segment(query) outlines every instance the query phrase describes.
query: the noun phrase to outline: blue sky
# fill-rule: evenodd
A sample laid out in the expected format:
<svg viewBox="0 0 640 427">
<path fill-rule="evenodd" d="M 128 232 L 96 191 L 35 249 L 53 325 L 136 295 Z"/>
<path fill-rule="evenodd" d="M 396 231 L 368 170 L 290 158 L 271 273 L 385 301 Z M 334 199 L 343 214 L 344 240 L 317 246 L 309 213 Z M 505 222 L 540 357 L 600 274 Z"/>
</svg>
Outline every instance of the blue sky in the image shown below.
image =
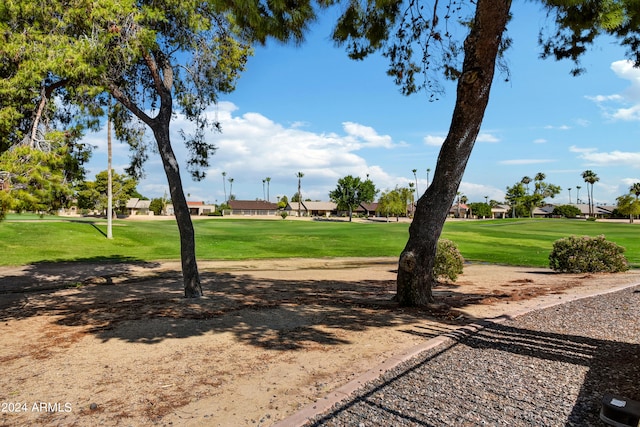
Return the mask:
<svg viewBox="0 0 640 427">
<path fill-rule="evenodd" d="M 266 47 L 257 47 L 233 93 L 224 96 L 210 113 L 221 121 L 223 133 L 211 136 L 218 148 L 204 181 L 192 182 L 182 161 L 184 191 L 189 200 L 219 203 L 224 200 L 222 172 L 233 179 L 233 194 L 240 200 L 263 199 L 263 178 L 271 177 L 269 192 L 271 201 L 282 195 L 292 196 L 297 190 L 296 172 L 303 171 L 302 194 L 314 200 L 327 200 L 338 179 L 349 174 L 363 177 L 367 174 L 382 191 L 414 182 L 413 169 L 417 169 L 419 193 L 426 189 L 428 167 L 432 178 L 439 149 L 449 127 L 455 96 L 455 87 L 449 83 L 439 101 L 431 102 L 424 92 L 405 98 L 386 74 L 387 62 L 379 55 L 357 62 L 350 60 L 343 49 L 334 46 L 328 35 L 338 12 L 329 10 L 312 28 L 305 43 L 298 47 L 270 42 Z M 580 197 L 586 204 L 587 192 L 580 173 L 589 168 L 601 178 L 594 188 L 595 203 L 614 203 L 617 196 L 627 193 L 630 184 L 640 181 L 640 72 L 624 60 L 624 50 L 611 41 L 602 40 L 581 60 L 587 74 L 574 78 L 569 73 L 573 63 L 539 59 L 538 30 L 547 20 L 537 4 L 517 2 L 508 31 L 514 42 L 506 57 L 511 74 L 509 83 L 497 73 L 483 125 L 459 189 L 471 201 L 504 200 L 505 189 L 527 176 L 545 173 L 547 182 L 562 186 L 562 192 L 553 202 L 565 203 L 576 201 L 576 186 L 581 186 Z M 158 153 L 151 153 L 138 191 L 149 198 L 162 196 L 168 189 Z M 88 135 L 86 140 L 97 147 L 89 167 L 89 180 L 106 167 L 106 131 Z M 182 160 L 185 157 L 178 131 L 189 127 L 179 116 L 172 124 L 174 148 Z M 114 167 L 121 172 L 128 162 L 128 148 L 117 143 L 114 149 Z"/>
</svg>

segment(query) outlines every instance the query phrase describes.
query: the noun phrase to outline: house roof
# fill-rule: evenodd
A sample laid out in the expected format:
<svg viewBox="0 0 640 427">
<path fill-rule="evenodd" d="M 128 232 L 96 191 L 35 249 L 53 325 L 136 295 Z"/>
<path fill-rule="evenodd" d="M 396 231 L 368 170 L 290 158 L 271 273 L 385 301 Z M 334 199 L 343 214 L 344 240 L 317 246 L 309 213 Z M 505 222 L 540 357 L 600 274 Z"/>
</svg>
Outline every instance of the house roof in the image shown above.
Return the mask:
<svg viewBox="0 0 640 427">
<path fill-rule="evenodd" d="M 309 211 L 332 211 L 337 209 L 336 203 L 332 202 L 321 202 L 305 201 L 301 204 Z M 297 209 L 297 204 L 295 201 L 293 206 Z"/>
<path fill-rule="evenodd" d="M 149 209 L 150 204 L 150 200 L 141 200 L 138 198 L 131 198 L 127 201 L 126 208 L 133 209 Z"/>
<path fill-rule="evenodd" d="M 269 202 L 262 200 L 231 200 L 228 205 L 234 210 L 277 210 L 279 206 L 275 203 Z"/>
<path fill-rule="evenodd" d="M 594 208 L 594 214 L 606 215 L 611 214 L 616 207 L 617 206 L 601 205 L 595 205 Z M 580 204 L 571 203 L 570 205 L 578 208 L 582 215 L 589 215 L 590 211 L 589 208 L 589 204 L 580 203 Z"/>
<path fill-rule="evenodd" d="M 378 203 L 374 202 L 375 203 L 361 203 L 360 206 L 361 206 L 366 210 L 370 212 L 372 212 L 376 211 L 378 207 Z"/>
</svg>

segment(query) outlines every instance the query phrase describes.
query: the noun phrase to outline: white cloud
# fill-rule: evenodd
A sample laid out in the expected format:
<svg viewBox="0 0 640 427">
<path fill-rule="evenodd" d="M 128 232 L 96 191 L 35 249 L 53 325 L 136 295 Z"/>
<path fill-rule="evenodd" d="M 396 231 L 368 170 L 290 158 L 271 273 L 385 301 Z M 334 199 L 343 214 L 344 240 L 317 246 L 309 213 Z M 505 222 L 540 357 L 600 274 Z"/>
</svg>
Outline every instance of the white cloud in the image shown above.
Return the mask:
<svg viewBox="0 0 640 427">
<path fill-rule="evenodd" d="M 425 145 L 438 147 L 442 145 L 445 139 L 445 137 L 444 136 L 432 135 L 428 135 L 423 138 Z"/>
<path fill-rule="evenodd" d="M 623 97 L 617 94 L 613 94 L 615 95 L 603 95 L 589 96 L 585 96 L 585 98 L 595 102 L 597 103 L 601 103 L 610 101 L 614 101 L 619 102 L 623 100 Z"/>
<path fill-rule="evenodd" d="M 580 153 L 588 153 L 592 152 L 597 151 L 597 148 L 583 148 L 573 145 L 569 147 L 569 151 L 571 152 Z"/>
<path fill-rule="evenodd" d="M 366 148 L 390 148 L 403 147 L 403 143 L 395 144 L 390 135 L 381 135 L 372 127 L 353 122 L 342 122 L 343 132 L 316 133 L 303 129 L 309 124 L 293 121 L 287 125 L 278 123 L 259 113 L 253 112 L 238 113 L 238 107 L 231 102 L 221 102 L 207 113 L 211 119 L 215 118 L 221 123 L 222 133 L 212 133 L 210 138 L 217 148 L 215 155 L 210 159 L 210 167 L 204 180 L 198 183 L 192 181 L 186 172 L 185 161 L 188 154 L 178 134 L 179 129 L 190 130 L 191 124 L 179 115 L 171 123 L 173 147 L 182 169 L 184 191 L 191 194 L 190 199 L 214 202 L 224 200 L 222 171 L 226 172 L 227 178 L 233 178 L 233 193 L 239 199 L 254 199 L 263 197 L 262 179 L 271 177 L 269 194 L 272 201 L 279 195 L 292 196 L 297 190 L 296 172 L 303 171 L 302 187 L 303 197 L 327 201 L 329 191 L 335 187 L 338 178 L 348 175 L 365 177 L 367 173 L 379 188 L 393 188 L 397 184 L 403 185 L 404 178 L 391 175 L 375 164 L 370 164 L 357 151 Z M 162 196 L 168 185 L 158 156 L 151 155 L 146 167 L 148 177 L 139 184 L 139 191 L 147 197 Z M 226 192 L 229 193 L 229 183 L 225 180 Z"/>
<path fill-rule="evenodd" d="M 343 129 L 352 140 L 369 147 L 379 147 L 390 148 L 394 147 L 392 139 L 389 135 L 379 135 L 374 128 L 356 123 L 352 122 L 343 122 Z"/>
<path fill-rule="evenodd" d="M 543 128 L 550 130 L 559 130 L 563 131 L 570 130 L 571 128 L 570 126 L 566 125 L 561 125 L 557 126 L 551 125 L 547 125 Z"/>
<path fill-rule="evenodd" d="M 495 143 L 499 142 L 500 140 L 499 138 L 492 134 L 488 133 L 480 133 L 476 139 L 476 142 Z"/>
<path fill-rule="evenodd" d="M 462 181 L 460 185 L 459 190 L 462 194 L 466 195 L 470 202 L 486 202 L 485 196 L 487 196 L 489 201 L 491 200 L 504 201 L 505 193 L 504 191 L 491 186 Z"/>
<path fill-rule="evenodd" d="M 630 85 L 622 93 L 616 94 L 589 96 L 586 98 L 598 104 L 606 117 L 613 120 L 630 121 L 640 121 L 640 69 L 635 68 L 633 62 L 628 60 L 620 60 L 612 63 L 611 68 L 615 75 L 621 79 L 629 81 Z"/>
<path fill-rule="evenodd" d="M 620 180 L 625 186 L 630 187 L 634 184 L 638 182 L 640 182 L 640 178 L 624 178 Z"/>
<path fill-rule="evenodd" d="M 582 153 L 579 157 L 589 164 L 604 166 L 628 166 L 636 168 L 640 167 L 640 152 L 624 152 L 616 150 L 611 152 L 603 152 L 591 151 Z"/>
<path fill-rule="evenodd" d="M 533 141 L 534 144 L 544 144 L 548 142 L 546 139 L 542 138 L 538 138 Z"/>
</svg>

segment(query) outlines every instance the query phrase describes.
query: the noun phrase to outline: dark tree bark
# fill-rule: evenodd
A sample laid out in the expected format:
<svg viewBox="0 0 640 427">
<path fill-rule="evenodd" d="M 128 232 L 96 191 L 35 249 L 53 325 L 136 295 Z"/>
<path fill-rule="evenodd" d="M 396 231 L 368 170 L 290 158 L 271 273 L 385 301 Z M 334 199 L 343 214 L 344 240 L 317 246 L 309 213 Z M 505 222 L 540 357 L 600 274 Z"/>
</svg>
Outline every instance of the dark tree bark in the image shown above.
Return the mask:
<svg viewBox="0 0 640 427">
<path fill-rule="evenodd" d="M 488 101 L 501 40 L 510 12 L 511 0 L 478 0 L 474 19 L 471 30 L 464 43 L 465 54 L 462 73 L 457 86 L 457 96 L 449 132 L 440 151 L 431 185 L 418 201 L 414 218 L 409 230 L 409 240 L 400 256 L 397 278 L 397 297 L 400 304 L 406 306 L 424 306 L 434 303 L 432 288 L 435 282 L 432 272 L 434 266 L 437 243 L 446 219 L 453 202 L 482 123 Z"/>
<path fill-rule="evenodd" d="M 180 237 L 181 259 L 185 298 L 197 298 L 202 296 L 202 291 L 196 257 L 195 244 L 195 234 L 186 199 L 184 193 L 178 163 L 171 145 L 169 130 L 172 112 L 172 92 L 166 88 L 170 81 L 166 80 L 171 73 L 167 66 L 164 73 L 165 77 L 165 83 L 159 87 L 158 92 L 160 96 L 160 110 L 150 126 L 153 132 L 162 161 L 169 185 L 169 189 Z"/>
<path fill-rule="evenodd" d="M 197 298 L 202 295 L 202 291 L 196 259 L 195 242 L 195 234 L 186 199 L 184 195 L 178 164 L 170 142 L 169 133 L 169 124 L 168 120 L 159 120 L 153 130 L 169 186 L 170 193 L 180 237 L 181 259 L 185 298 Z"/>
<path fill-rule="evenodd" d="M 197 298 L 202 296 L 202 291 L 196 257 L 195 244 L 195 234 L 186 199 L 184 193 L 177 160 L 171 145 L 169 128 L 173 109 L 172 89 L 173 81 L 173 71 L 170 65 L 161 54 L 157 59 L 150 54 L 145 56 L 145 61 L 153 79 L 160 106 L 156 117 L 151 118 L 120 90 L 118 86 L 113 84 L 109 85 L 110 91 L 114 97 L 152 129 L 162 161 L 169 185 L 170 193 L 180 237 L 181 259 L 185 298 Z"/>
</svg>

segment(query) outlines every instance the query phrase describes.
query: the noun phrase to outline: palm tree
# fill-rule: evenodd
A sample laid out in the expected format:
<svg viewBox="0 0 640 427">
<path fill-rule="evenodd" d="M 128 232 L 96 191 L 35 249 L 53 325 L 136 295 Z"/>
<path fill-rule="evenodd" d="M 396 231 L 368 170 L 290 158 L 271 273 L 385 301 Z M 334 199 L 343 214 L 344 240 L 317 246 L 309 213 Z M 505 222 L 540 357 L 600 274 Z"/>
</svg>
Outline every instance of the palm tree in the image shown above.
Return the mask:
<svg viewBox="0 0 640 427">
<path fill-rule="evenodd" d="M 263 188 L 263 200 L 266 200 L 266 196 L 265 187 L 266 180 L 264 179 L 262 180 Z"/>
<path fill-rule="evenodd" d="M 417 169 L 413 169 L 412 171 L 414 175 L 415 184 L 416 194 L 416 201 L 419 197 L 419 193 L 417 179 L 417 174 L 416 176 Z"/>
<path fill-rule="evenodd" d="M 582 177 L 587 184 L 588 184 L 587 188 L 589 199 L 589 214 L 592 215 L 594 214 L 593 203 L 593 189 L 594 183 L 599 181 L 599 178 L 596 173 L 590 170 L 587 170 L 582 173 Z M 591 188 L 589 193 L 589 184 Z"/>
<path fill-rule="evenodd" d="M 526 176 L 525 176 L 521 179 L 521 183 L 525 184 L 527 189 L 527 195 L 529 192 L 529 183 L 532 181 L 530 177 Z"/>
<path fill-rule="evenodd" d="M 227 173 L 223 171 L 222 173 L 223 185 L 224 190 L 225 202 L 227 202 L 228 201 L 226 193 L 226 181 L 225 176 L 226 178 Z"/>
<path fill-rule="evenodd" d="M 568 188 L 569 196 L 569 204 L 571 204 L 571 192 L 572 188 Z"/>
<path fill-rule="evenodd" d="M 411 201 L 410 202 L 411 207 L 411 211 L 412 215 L 415 211 L 414 192 L 415 191 L 414 188 L 415 186 L 413 182 L 408 182 L 409 188 Z"/>
<path fill-rule="evenodd" d="M 302 199 L 301 190 L 301 180 L 304 176 L 304 173 L 300 172 L 299 172 L 295 175 L 298 179 L 298 217 L 302 216 L 301 215 L 301 203 Z"/>
<path fill-rule="evenodd" d="M 269 189 L 270 185 L 271 178 L 270 177 L 266 177 L 265 179 L 267 183 L 267 201 L 270 201 Z"/>
<path fill-rule="evenodd" d="M 230 202 L 233 198 L 232 189 L 232 185 L 234 181 L 234 178 L 229 178 L 228 181 L 230 184 L 229 200 Z"/>
<path fill-rule="evenodd" d="M 630 192 L 634 194 L 635 194 L 636 198 L 637 201 L 640 196 L 640 182 L 635 182 L 630 188 Z"/>
<path fill-rule="evenodd" d="M 576 203 L 578 204 L 580 203 L 579 194 L 579 190 L 583 187 L 579 186 L 576 186 L 576 190 L 577 194 Z"/>
<path fill-rule="evenodd" d="M 432 169 L 428 168 L 426 169 L 427 175 L 427 189 L 429 186 L 429 174 L 431 170 Z"/>
</svg>

